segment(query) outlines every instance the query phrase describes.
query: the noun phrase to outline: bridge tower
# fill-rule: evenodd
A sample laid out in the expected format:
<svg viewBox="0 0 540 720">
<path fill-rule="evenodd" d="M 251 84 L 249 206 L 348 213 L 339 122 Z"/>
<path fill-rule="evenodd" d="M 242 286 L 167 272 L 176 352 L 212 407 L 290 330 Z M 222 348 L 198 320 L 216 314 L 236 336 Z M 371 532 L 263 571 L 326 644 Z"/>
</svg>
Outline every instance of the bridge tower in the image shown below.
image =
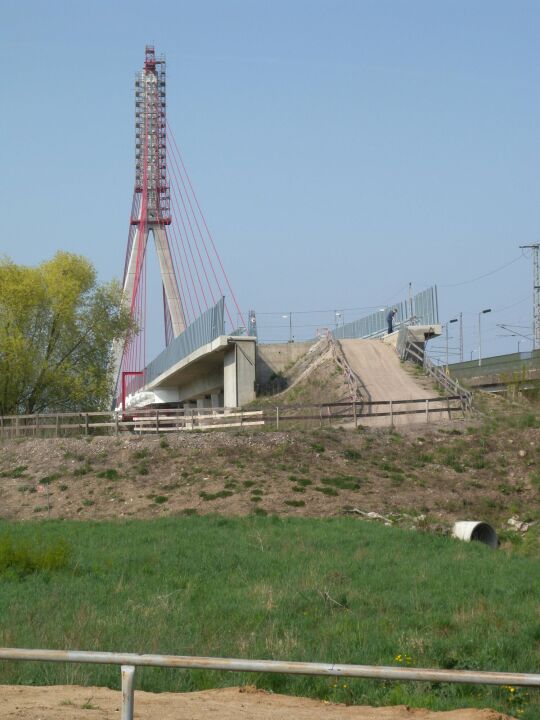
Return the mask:
<svg viewBox="0 0 540 720">
<path fill-rule="evenodd" d="M 171 224 L 170 205 L 170 192 L 167 173 L 166 128 L 166 82 L 165 59 L 155 57 L 154 46 L 146 46 L 144 66 L 135 81 L 135 150 L 136 172 L 131 221 L 134 232 L 130 233 L 124 278 L 123 295 L 124 303 L 133 310 L 150 233 L 153 237 L 157 254 L 163 287 L 165 313 L 172 326 L 172 335 L 175 337 L 185 330 L 186 324 L 166 229 Z"/>
<path fill-rule="evenodd" d="M 151 237 L 155 246 L 161 276 L 165 343 L 167 347 L 200 317 L 225 299 L 226 291 L 231 302 L 231 308 L 224 302 L 225 313 L 231 328 L 247 327 L 194 190 L 190 177 L 166 116 L 166 69 L 164 57 L 157 57 L 153 46 L 146 45 L 143 67 L 135 78 L 135 181 L 124 270 L 122 304 L 129 310 L 137 328 L 136 332 L 124 345 L 113 348 L 116 380 L 115 399 L 128 376 L 127 391 L 131 393 L 145 387 L 147 311 L 146 306 L 146 259 Z M 232 319 L 232 305 L 236 308 L 240 327 Z"/>
</svg>

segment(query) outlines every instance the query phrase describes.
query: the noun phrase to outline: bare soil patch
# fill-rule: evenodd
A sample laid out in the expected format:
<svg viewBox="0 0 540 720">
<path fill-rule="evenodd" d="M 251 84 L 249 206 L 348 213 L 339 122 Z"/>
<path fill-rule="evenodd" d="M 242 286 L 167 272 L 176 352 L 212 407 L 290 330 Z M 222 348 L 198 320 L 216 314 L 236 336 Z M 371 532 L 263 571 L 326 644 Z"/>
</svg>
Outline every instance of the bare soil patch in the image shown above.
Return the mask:
<svg viewBox="0 0 540 720">
<path fill-rule="evenodd" d="M 350 398 L 350 391 L 343 371 L 334 359 L 331 347 L 325 338 L 315 343 L 306 354 L 301 357 L 291 366 L 284 369 L 280 376 L 285 389 L 272 395 L 263 395 L 257 398 L 254 405 L 260 407 L 276 404 L 297 404 L 339 402 Z"/>
<path fill-rule="evenodd" d="M 321 517 L 341 515 L 354 508 L 391 517 L 392 522 L 408 526 L 446 528 L 457 519 L 482 519 L 500 526 L 515 513 L 526 520 L 538 503 L 540 430 L 536 428 L 504 428 L 488 433 L 471 421 L 436 426 L 421 426 L 394 433 L 382 430 L 318 430 L 214 432 L 147 437 L 134 436 L 11 440 L 0 445 L 0 519 L 65 519 L 150 518 L 175 515 L 219 513 L 228 515 L 269 514 Z"/>
<path fill-rule="evenodd" d="M 181 694 L 171 693 L 157 694 L 139 691 L 135 692 L 135 717 L 139 720 L 152 720 L 157 717 L 163 720 L 205 720 L 212 718 L 223 720 L 284 720 L 345 720 L 512 720 L 509 716 L 487 709 L 480 710 L 468 709 L 438 712 L 401 706 L 380 708 L 331 704 L 315 700 L 268 693 L 264 691 L 244 687 L 223 689 Z M 89 720 L 112 720 L 120 717 L 121 703 L 120 692 L 104 688 L 71 686 L 0 686 L 0 700 L 2 704 L 2 718 L 7 720 L 78 720 L 85 717 Z"/>
</svg>

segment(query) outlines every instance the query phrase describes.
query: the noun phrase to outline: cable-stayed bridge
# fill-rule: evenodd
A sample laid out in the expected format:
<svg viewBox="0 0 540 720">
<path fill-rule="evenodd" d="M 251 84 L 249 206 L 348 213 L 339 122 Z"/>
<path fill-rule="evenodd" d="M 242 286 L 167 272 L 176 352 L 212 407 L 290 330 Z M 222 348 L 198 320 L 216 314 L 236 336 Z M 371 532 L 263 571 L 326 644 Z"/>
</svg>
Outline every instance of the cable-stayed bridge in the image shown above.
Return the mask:
<svg viewBox="0 0 540 720">
<path fill-rule="evenodd" d="M 164 57 L 157 57 L 153 46 L 146 46 L 143 66 L 135 81 L 135 179 L 123 279 L 123 305 L 130 313 L 137 330 L 125 344 L 114 348 L 116 385 L 113 407 L 122 409 L 156 405 L 167 407 L 235 407 L 247 404 L 255 399 L 257 323 L 255 313 L 250 311 L 247 324 L 241 311 L 166 115 L 166 67 Z M 424 340 L 440 333 L 436 288 L 430 288 L 394 306 L 396 328 L 403 324 L 415 324 Z M 161 280 L 164 350 L 150 361 L 147 355 L 147 328 L 151 320 L 147 307 L 147 260 L 152 243 L 155 247 Z M 377 312 L 342 326 L 333 333 L 337 339 L 375 337 L 385 334 L 387 307 Z M 234 331 L 225 333 L 226 320 Z"/>
<path fill-rule="evenodd" d="M 166 117 L 166 67 L 164 58 L 156 56 L 154 46 L 146 46 L 144 66 L 135 80 L 135 180 L 123 280 L 123 303 L 129 310 L 138 330 L 123 346 L 115 348 L 117 382 L 114 405 L 125 404 L 127 395 L 131 404 L 194 402 L 233 406 L 249 402 L 254 397 L 254 338 L 246 338 L 244 320 L 173 134 Z M 161 278 L 165 351 L 148 364 L 147 359 L 147 330 L 150 320 L 147 308 L 147 260 L 151 238 L 155 247 Z M 230 336 L 225 335 L 225 317 L 234 328 L 233 315 L 238 318 L 239 330 Z"/>
</svg>

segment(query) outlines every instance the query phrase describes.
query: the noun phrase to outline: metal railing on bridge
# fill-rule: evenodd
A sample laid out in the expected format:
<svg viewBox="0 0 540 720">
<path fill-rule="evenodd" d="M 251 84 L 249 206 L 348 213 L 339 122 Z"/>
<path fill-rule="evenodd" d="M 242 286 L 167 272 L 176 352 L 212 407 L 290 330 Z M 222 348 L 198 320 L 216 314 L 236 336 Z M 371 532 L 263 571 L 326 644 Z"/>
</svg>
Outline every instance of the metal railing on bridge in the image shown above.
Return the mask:
<svg viewBox="0 0 540 720">
<path fill-rule="evenodd" d="M 144 386 L 150 383 L 174 365 L 187 357 L 201 347 L 210 343 L 218 337 L 224 334 L 224 321 L 225 299 L 221 298 L 215 305 L 203 313 L 192 323 L 187 327 L 185 331 L 172 340 L 166 349 L 147 365 L 144 374 Z"/>
<path fill-rule="evenodd" d="M 401 326 L 410 324 L 421 325 L 431 325 L 438 324 L 438 308 L 437 287 L 433 286 L 417 294 L 409 300 L 405 300 L 389 306 L 367 316 L 345 324 L 332 331 L 335 339 L 356 339 L 377 337 L 383 335 L 387 332 L 387 322 L 386 317 L 390 308 L 395 308 L 397 313 L 394 319 L 394 327 L 398 330 Z"/>
</svg>

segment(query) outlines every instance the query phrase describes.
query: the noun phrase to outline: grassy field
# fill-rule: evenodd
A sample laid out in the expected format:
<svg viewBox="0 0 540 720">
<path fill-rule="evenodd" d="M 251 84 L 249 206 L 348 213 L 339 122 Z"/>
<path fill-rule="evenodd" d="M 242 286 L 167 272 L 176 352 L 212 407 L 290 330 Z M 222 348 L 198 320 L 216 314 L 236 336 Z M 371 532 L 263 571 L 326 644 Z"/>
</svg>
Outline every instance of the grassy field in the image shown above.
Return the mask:
<svg viewBox="0 0 540 720">
<path fill-rule="evenodd" d="M 540 665 L 540 560 L 412 531 L 372 525 L 351 518 L 325 519 L 197 516 L 146 521 L 86 522 L 0 523 L 0 642 L 1 646 L 149 652 L 430 667 L 538 672 Z M 531 720 L 540 716 L 540 695 L 532 691 L 439 684 L 385 683 L 368 681 L 139 669 L 138 688 L 155 691 L 181 691 L 255 682 L 260 688 L 357 704 L 406 704 L 441 709 L 469 706 L 492 707 Z M 119 686 L 117 667 L 0 663 L 0 683 L 52 684 L 67 683 Z"/>
</svg>

